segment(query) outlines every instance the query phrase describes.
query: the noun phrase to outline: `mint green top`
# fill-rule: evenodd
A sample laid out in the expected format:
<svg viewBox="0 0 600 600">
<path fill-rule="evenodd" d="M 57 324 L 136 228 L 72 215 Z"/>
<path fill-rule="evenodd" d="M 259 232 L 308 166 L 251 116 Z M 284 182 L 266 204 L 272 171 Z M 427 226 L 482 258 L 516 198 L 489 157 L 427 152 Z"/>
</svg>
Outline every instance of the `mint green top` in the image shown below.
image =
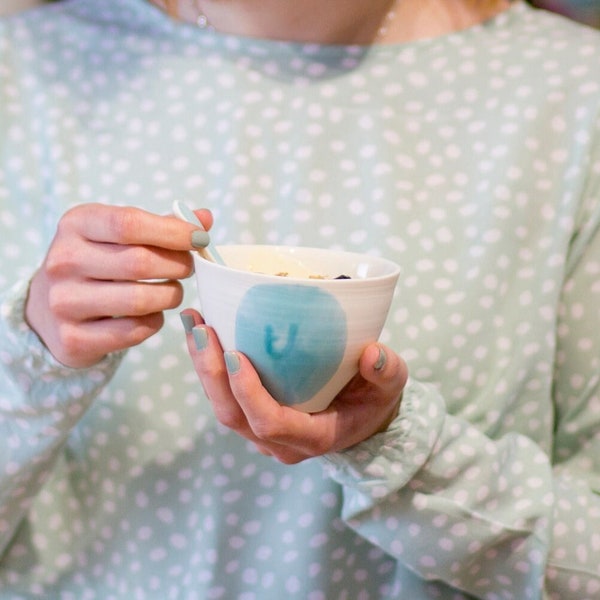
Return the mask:
<svg viewBox="0 0 600 600">
<path fill-rule="evenodd" d="M 485 24 L 441 38 L 376 48 L 324 47 L 237 38 L 174 23 L 143 0 L 70 0 L 0 21 L 0 289 L 0 598 L 210 600 L 466 599 L 595 599 L 600 598 L 600 47 L 599 33 L 519 3 Z M 304 244 L 381 254 L 401 263 L 402 272 L 383 340 L 405 358 L 411 370 L 399 417 L 388 430 L 347 451 L 290 467 L 258 454 L 253 447 L 215 422 L 187 353 L 177 311 L 168 314 L 163 330 L 144 344 L 83 371 L 58 365 L 22 321 L 27 281 L 45 253 L 60 215 L 73 204 L 92 201 L 136 205 L 158 213 L 168 212 L 175 197 L 215 211 L 214 242 Z M 197 304 L 192 280 L 187 281 L 185 305 Z"/>
</svg>

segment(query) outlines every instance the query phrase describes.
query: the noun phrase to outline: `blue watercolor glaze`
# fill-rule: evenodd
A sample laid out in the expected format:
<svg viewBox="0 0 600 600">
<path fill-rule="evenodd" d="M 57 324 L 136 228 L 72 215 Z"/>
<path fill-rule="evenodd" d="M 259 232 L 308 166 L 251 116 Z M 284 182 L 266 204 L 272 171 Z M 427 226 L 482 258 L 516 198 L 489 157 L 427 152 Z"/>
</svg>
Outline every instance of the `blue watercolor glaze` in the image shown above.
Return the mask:
<svg viewBox="0 0 600 600">
<path fill-rule="evenodd" d="M 347 333 L 346 315 L 336 298 L 322 289 L 299 285 L 282 285 L 262 284 L 249 289 L 242 299 L 236 317 L 236 349 L 248 356 L 259 374 L 262 382 L 274 398 L 284 404 L 293 405 L 308 401 L 331 378 L 339 366 L 344 355 Z"/>
</svg>

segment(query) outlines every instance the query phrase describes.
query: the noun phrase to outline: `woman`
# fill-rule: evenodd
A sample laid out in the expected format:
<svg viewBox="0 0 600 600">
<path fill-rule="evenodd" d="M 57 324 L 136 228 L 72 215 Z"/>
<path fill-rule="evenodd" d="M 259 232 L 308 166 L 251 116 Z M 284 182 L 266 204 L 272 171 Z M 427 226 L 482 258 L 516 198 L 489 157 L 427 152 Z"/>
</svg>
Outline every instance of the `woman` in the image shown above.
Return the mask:
<svg viewBox="0 0 600 600">
<path fill-rule="evenodd" d="M 600 254 L 600 81 L 597 72 L 598 34 L 518 2 L 461 0 L 351 1 L 213 0 L 152 6 L 141 0 L 72 0 L 2 22 L 2 257 L 1 534 L 0 597 L 97 598 L 594 598 L 600 589 L 600 366 L 598 258 Z M 307 416 L 281 408 L 267 395 L 247 359 L 237 352 L 224 357 L 216 337 L 193 308 L 182 312 L 193 374 L 171 308 L 194 301 L 189 250 L 207 243 L 207 236 L 167 214 L 176 197 L 213 210 L 198 212 L 215 241 L 321 245 L 385 254 L 403 265 L 397 295 L 382 342 L 365 348 L 359 375 L 324 413 Z"/>
</svg>

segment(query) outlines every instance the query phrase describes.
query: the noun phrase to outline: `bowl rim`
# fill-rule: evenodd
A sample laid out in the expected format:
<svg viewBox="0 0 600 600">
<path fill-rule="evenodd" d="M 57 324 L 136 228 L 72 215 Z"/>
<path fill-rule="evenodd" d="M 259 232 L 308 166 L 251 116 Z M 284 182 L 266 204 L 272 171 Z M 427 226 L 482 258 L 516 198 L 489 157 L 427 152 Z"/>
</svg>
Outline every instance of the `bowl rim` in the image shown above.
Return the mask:
<svg viewBox="0 0 600 600">
<path fill-rule="evenodd" d="M 348 285 L 352 283 L 382 281 L 396 278 L 400 275 L 401 267 L 397 262 L 383 256 L 344 250 L 311 246 L 286 245 L 282 244 L 221 244 L 216 247 L 227 252 L 227 248 L 240 250 L 251 248 L 288 252 L 295 250 L 331 254 L 343 255 L 349 258 L 370 260 L 385 265 L 389 268 L 389 272 L 371 277 L 357 277 L 346 279 L 292 276 L 282 276 L 225 265 L 208 260 L 195 251 L 193 255 L 196 262 L 221 271 L 234 271 L 240 273 L 245 273 L 265 280 L 276 281 L 299 282 L 323 285 Z"/>
</svg>

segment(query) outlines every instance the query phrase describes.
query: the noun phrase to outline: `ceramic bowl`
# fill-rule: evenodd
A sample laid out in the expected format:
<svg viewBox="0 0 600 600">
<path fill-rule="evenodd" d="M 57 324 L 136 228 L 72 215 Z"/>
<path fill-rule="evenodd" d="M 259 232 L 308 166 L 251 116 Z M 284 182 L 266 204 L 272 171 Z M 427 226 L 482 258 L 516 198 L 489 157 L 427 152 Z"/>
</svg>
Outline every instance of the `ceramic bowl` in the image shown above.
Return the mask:
<svg viewBox="0 0 600 600">
<path fill-rule="evenodd" d="M 400 270 L 398 265 L 384 258 L 340 251 L 303 247 L 247 245 L 218 246 L 227 266 L 222 266 L 195 255 L 196 279 L 201 311 L 207 324 L 214 328 L 224 350 L 236 350 L 245 354 L 256 368 L 263 384 L 277 401 L 306 412 L 316 412 L 325 409 L 339 392 L 357 372 L 359 358 L 366 345 L 378 339 L 387 316 Z M 342 275 L 349 279 L 334 279 Z"/>
</svg>

